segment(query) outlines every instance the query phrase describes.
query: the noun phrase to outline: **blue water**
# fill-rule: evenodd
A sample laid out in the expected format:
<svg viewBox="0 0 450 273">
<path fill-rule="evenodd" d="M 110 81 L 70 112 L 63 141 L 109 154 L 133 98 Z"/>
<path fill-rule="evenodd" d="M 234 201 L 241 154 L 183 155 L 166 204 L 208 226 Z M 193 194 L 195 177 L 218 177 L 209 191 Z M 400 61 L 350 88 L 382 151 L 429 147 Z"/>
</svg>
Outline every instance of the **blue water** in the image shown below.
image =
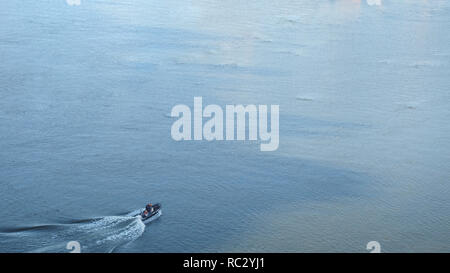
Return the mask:
<svg viewBox="0 0 450 273">
<path fill-rule="evenodd" d="M 23 1 L 0 2 L 0 252 L 67 252 L 67 241 L 80 241 L 82 252 L 365 252 L 368 241 L 379 241 L 382 252 L 448 252 L 450 240 L 450 109 L 450 2 L 444 1 L 360 1 L 224 1 L 82 0 L 79 6 L 70 6 L 63 0 Z M 226 141 L 174 141 L 169 134 L 173 119 L 168 117 L 173 106 L 180 103 L 193 106 L 193 96 L 203 96 L 203 104 L 280 104 L 280 145 L 278 151 L 261 153 L 258 142 Z M 163 203 L 163 216 L 146 226 L 130 215 L 150 201 Z"/>
</svg>

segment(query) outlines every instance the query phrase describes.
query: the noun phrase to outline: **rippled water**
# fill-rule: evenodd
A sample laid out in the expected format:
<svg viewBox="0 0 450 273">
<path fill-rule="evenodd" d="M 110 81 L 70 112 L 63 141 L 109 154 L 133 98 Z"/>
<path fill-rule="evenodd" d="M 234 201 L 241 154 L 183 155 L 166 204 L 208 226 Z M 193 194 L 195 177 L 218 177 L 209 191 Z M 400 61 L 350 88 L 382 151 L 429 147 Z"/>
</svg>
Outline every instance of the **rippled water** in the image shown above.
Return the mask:
<svg viewBox="0 0 450 273">
<path fill-rule="evenodd" d="M 417 251 L 448 251 L 450 240 L 450 145 L 449 141 L 450 127 L 450 3 L 446 1 L 386 1 L 382 0 L 300 1 L 217 1 L 81 0 L 80 6 L 70 6 L 64 0 L 0 2 L 0 251 L 67 252 L 66 242 L 78 240 L 84 252 L 190 252 L 223 251 L 304 252 L 315 251 L 366 252 L 367 241 L 379 241 L 384 252 Z M 171 139 L 170 128 L 174 120 L 167 117 L 172 107 L 180 103 L 193 105 L 193 96 L 202 96 L 205 104 L 280 104 L 280 148 L 274 152 L 261 152 L 256 142 L 176 142 Z M 163 203 L 164 216 L 146 226 L 129 214 L 149 201 Z"/>
</svg>

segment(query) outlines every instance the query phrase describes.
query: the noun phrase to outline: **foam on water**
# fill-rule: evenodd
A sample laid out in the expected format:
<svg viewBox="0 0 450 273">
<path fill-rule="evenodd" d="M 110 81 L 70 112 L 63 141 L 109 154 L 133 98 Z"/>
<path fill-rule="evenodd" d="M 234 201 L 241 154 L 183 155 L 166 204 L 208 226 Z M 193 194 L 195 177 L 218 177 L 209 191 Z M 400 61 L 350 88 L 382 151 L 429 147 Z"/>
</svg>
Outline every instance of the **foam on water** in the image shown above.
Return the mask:
<svg viewBox="0 0 450 273">
<path fill-rule="evenodd" d="M 0 238 L 5 242 L 12 243 L 17 242 L 15 251 L 20 252 L 69 252 L 66 248 L 67 243 L 71 241 L 76 241 L 80 243 L 81 248 L 81 252 L 113 252 L 116 248 L 134 241 L 142 235 L 145 230 L 145 224 L 141 221 L 140 217 L 134 216 L 134 211 L 124 216 L 107 216 L 75 223 L 65 224 L 44 225 L 5 230 L 0 233 Z"/>
</svg>

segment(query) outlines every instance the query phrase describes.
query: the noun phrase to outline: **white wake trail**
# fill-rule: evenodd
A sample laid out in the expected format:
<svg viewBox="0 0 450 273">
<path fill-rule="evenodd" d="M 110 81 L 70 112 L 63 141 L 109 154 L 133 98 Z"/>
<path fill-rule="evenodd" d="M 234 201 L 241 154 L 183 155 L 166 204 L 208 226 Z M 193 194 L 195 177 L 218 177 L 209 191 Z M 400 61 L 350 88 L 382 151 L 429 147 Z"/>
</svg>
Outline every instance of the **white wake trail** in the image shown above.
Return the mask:
<svg viewBox="0 0 450 273">
<path fill-rule="evenodd" d="M 16 252 L 70 252 L 66 247 L 67 243 L 71 241 L 75 241 L 79 243 L 81 252 L 112 252 L 119 247 L 132 242 L 139 238 L 145 232 L 145 225 L 139 216 L 132 216 L 137 214 L 133 212 L 123 216 L 108 216 L 96 218 L 68 224 L 59 224 L 38 226 L 19 228 L 5 232 L 0 233 L 1 239 L 9 245 L 17 245 L 16 249 L 10 250 Z"/>
</svg>

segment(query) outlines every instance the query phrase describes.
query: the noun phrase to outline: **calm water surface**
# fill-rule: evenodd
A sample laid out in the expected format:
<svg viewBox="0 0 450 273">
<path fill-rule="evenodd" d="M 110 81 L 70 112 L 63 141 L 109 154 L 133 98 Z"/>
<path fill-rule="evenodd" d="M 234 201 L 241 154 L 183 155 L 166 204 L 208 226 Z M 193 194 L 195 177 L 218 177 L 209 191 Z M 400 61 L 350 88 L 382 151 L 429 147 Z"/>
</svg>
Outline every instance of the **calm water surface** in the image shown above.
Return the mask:
<svg viewBox="0 0 450 273">
<path fill-rule="evenodd" d="M 1 1 L 0 15 L 0 252 L 66 252 L 66 242 L 79 240 L 83 252 L 258 252 L 366 252 L 366 243 L 376 239 L 384 252 L 449 251 L 450 227 L 450 1 L 378 1 L 381 5 L 369 5 L 364 1 L 223 1 L 81 0 L 80 6 L 70 6 L 63 0 L 24 1 Z M 174 142 L 169 134 L 173 119 L 167 116 L 175 104 L 193 105 L 193 96 L 202 96 L 204 104 L 280 104 L 280 146 L 276 152 L 261 152 L 257 142 Z M 146 226 L 129 215 L 149 201 L 163 203 L 163 217 Z"/>
</svg>

